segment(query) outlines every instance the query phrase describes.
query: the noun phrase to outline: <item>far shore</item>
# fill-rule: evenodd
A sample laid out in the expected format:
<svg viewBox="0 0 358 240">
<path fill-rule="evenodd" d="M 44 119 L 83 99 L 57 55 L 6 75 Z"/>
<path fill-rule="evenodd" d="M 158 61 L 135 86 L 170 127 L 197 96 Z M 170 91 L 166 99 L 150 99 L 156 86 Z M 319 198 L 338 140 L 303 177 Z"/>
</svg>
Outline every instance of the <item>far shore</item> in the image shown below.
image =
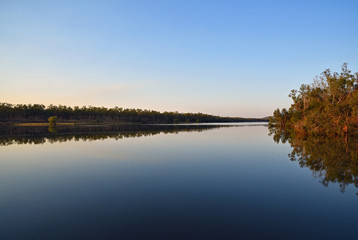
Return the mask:
<svg viewBox="0 0 358 240">
<path fill-rule="evenodd" d="M 16 123 L 11 125 L 18 126 L 48 126 L 51 124 L 47 123 Z M 55 127 L 56 126 L 61 126 L 76 125 L 76 123 L 56 123 Z"/>
<path fill-rule="evenodd" d="M 139 123 L 127 122 L 105 122 L 107 121 L 99 122 L 80 122 L 76 121 L 78 122 L 58 122 L 53 126 L 66 126 L 85 125 L 122 125 L 137 124 Z M 0 126 L 50 126 L 50 123 L 48 122 L 0 122 Z"/>
<path fill-rule="evenodd" d="M 80 122 L 76 121 L 78 122 L 57 122 L 55 126 L 71 126 L 96 125 L 100 126 L 101 125 L 128 125 L 149 124 L 164 124 L 162 123 L 151 123 L 131 122 L 124 122 L 108 121 L 96 122 L 98 121 L 86 122 Z M 0 122 L 0 126 L 12 126 L 27 127 L 50 126 L 49 122 Z M 199 123 L 190 123 L 193 124 L 200 124 L 207 123 L 212 124 L 219 123 L 221 124 L 230 123 L 232 124 L 237 122 L 201 122 Z M 239 121 L 236 123 L 263 122 L 269 122 L 267 121 L 262 120 L 258 121 Z M 191 124 L 186 122 L 182 122 L 180 123 L 172 123 L 175 124 Z M 169 123 L 165 123 L 166 126 Z"/>
</svg>

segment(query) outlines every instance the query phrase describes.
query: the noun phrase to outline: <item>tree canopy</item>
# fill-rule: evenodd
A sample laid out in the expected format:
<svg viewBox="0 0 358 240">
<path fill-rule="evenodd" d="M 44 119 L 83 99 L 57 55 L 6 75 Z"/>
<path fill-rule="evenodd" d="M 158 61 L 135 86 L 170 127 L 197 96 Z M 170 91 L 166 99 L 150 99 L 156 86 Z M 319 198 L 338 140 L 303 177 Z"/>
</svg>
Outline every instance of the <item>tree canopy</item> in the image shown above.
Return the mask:
<svg viewBox="0 0 358 240">
<path fill-rule="evenodd" d="M 75 122 L 94 122 L 98 123 L 103 122 L 122 122 L 145 123 L 188 123 L 211 122 L 245 122 L 268 121 L 265 119 L 230 117 L 223 117 L 200 113 L 161 112 L 151 110 L 131 109 L 116 107 L 112 108 L 88 106 L 78 107 L 79 106 L 72 107 L 61 105 L 50 105 L 46 107 L 41 104 L 18 104 L 0 103 L 0 122 L 46 122 L 50 116 L 57 116 L 58 122 L 64 122 L 68 121 Z"/>
<path fill-rule="evenodd" d="M 292 90 L 289 95 L 293 102 L 289 109 L 276 109 L 270 119 L 269 127 L 294 132 L 295 134 L 308 135 L 335 136 L 352 135 L 358 135 L 358 73 L 352 73 L 347 67 L 346 63 L 342 65 L 341 72 L 332 72 L 328 69 L 321 73 L 320 77 L 316 78 L 312 84 L 303 84 L 299 90 Z"/>
</svg>

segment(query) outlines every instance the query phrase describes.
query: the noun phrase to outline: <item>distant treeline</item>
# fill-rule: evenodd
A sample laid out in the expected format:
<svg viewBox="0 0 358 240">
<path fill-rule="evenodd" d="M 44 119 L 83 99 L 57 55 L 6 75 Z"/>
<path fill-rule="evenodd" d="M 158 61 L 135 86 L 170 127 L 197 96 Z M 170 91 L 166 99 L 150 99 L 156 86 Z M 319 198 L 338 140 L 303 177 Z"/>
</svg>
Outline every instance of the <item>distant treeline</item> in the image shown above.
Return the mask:
<svg viewBox="0 0 358 240">
<path fill-rule="evenodd" d="M 111 108 L 87 106 L 79 107 L 78 106 L 72 107 L 60 105 L 59 106 L 53 105 L 46 106 L 41 104 L 18 104 L 0 103 L 0 122 L 46 122 L 50 116 L 57 116 L 59 122 L 124 122 L 147 123 L 198 123 L 221 122 L 246 122 L 267 121 L 266 119 L 246 118 L 223 117 L 199 113 L 158 112 L 158 111 L 135 109 L 130 109 L 117 107 Z"/>
<path fill-rule="evenodd" d="M 293 89 L 289 96 L 292 98 L 293 102 L 289 109 L 275 110 L 269 124 L 271 128 L 276 128 L 276 131 L 283 131 L 290 132 L 301 135 L 308 135 L 331 136 L 358 135 L 358 73 L 353 74 L 347 69 L 347 64 L 343 64 L 341 73 L 332 72 L 328 69 L 322 73 L 320 78 L 316 80 L 313 84 L 307 85 L 302 85 L 299 91 Z"/>
</svg>

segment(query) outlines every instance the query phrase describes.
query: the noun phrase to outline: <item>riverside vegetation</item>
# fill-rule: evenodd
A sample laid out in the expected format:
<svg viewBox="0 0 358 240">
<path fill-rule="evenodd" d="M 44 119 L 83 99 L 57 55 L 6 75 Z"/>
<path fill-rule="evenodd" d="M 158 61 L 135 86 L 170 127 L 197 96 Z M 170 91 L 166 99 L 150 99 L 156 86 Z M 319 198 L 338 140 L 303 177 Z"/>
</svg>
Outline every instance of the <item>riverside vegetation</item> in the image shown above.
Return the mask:
<svg viewBox="0 0 358 240">
<path fill-rule="evenodd" d="M 320 182 L 326 187 L 329 183 L 339 183 L 340 190 L 344 192 L 347 186 L 352 184 L 358 189 L 358 84 L 358 73 L 353 74 L 347 69 L 347 64 L 343 64 L 341 73 L 336 72 L 332 73 L 329 69 L 325 70 L 311 85 L 302 85 L 299 91 L 292 90 L 290 96 L 293 102 L 289 109 L 275 110 L 269 122 L 269 130 L 275 142 L 289 143 L 292 148 L 292 152 L 288 155 L 291 161 L 298 162 L 301 167 L 310 169 L 316 177 L 321 178 Z"/>
<path fill-rule="evenodd" d="M 278 109 L 274 111 L 273 115 L 270 119 L 269 126 L 276 131 L 285 131 L 285 134 L 305 135 L 328 136 L 339 136 L 358 135 L 358 73 L 352 74 L 348 68 L 346 63 L 342 65 L 341 73 L 332 72 L 328 69 L 323 72 L 320 77 L 315 80 L 314 83 L 306 85 L 304 83 L 299 90 L 292 90 L 289 96 L 294 101 L 288 110 L 284 108 L 282 110 Z"/>
<path fill-rule="evenodd" d="M 147 123 L 192 123 L 229 122 L 264 122 L 269 120 L 266 118 L 251 118 L 229 117 L 223 117 L 200 113 L 157 112 L 159 111 L 135 109 L 126 109 L 117 107 L 111 108 L 87 106 L 79 107 L 78 106 L 72 107 L 60 105 L 59 106 L 51 105 L 46 107 L 42 104 L 18 104 L 0 103 L 0 123 L 43 122 L 47 122 L 49 117 L 57 117 L 57 122 L 78 122 L 76 123 L 87 122 L 95 123 L 112 122 Z"/>
</svg>

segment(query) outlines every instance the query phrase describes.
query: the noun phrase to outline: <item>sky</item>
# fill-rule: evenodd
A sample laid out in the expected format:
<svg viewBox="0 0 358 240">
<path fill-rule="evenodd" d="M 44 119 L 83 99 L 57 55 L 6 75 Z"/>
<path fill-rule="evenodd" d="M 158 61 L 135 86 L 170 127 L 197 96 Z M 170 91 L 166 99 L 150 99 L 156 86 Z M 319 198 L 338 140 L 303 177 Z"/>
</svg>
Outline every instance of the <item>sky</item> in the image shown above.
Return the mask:
<svg viewBox="0 0 358 240">
<path fill-rule="evenodd" d="M 312 83 L 314 78 L 327 68 L 337 72 L 345 61 L 353 72 L 358 72 L 358 1 L 329 1 L 309 0 L 291 1 L 189 0 L 142 0 L 112 1 L 108 0 L 94 1 L 86 0 L 36 1 L 0 0 L 0 102 L 30 104 L 40 103 L 45 105 L 94 106 L 136 108 L 164 111 L 197 112 L 226 116 L 251 117 L 263 117 L 271 115 L 274 109 L 290 106 L 291 102 L 288 96 L 291 89 L 298 89 L 301 84 Z"/>
</svg>

